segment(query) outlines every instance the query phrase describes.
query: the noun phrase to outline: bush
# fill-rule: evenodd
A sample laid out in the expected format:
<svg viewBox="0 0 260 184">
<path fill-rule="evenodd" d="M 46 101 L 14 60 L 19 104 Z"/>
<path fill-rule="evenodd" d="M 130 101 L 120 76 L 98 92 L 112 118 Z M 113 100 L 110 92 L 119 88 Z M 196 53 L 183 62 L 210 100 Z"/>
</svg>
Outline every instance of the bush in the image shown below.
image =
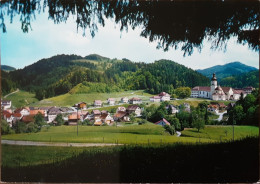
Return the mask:
<svg viewBox="0 0 260 184">
<path fill-rule="evenodd" d="M 9 134 L 13 133 L 12 129 L 10 127 L 8 122 L 7 121 L 2 119 L 1 122 L 1 133 L 2 135 Z"/>
<path fill-rule="evenodd" d="M 18 123 L 17 121 L 14 127 L 16 133 L 26 133 L 27 131 L 27 127 L 25 123 L 23 122 L 18 121 Z"/>
<path fill-rule="evenodd" d="M 165 125 L 164 127 L 166 131 L 170 133 L 170 135 L 174 135 L 175 134 L 175 130 L 174 126 Z"/>
<path fill-rule="evenodd" d="M 27 127 L 27 131 L 25 131 L 29 133 L 32 132 L 34 133 L 39 131 L 38 126 L 32 122 L 28 124 Z"/>
</svg>

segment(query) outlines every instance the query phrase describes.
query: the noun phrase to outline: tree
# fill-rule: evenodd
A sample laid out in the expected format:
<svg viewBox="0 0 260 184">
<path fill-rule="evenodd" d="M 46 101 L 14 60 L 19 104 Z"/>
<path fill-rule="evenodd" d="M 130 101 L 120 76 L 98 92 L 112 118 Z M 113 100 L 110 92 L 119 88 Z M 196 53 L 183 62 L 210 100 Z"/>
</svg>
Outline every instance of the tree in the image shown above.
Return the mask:
<svg viewBox="0 0 260 184">
<path fill-rule="evenodd" d="M 198 130 L 198 132 L 201 132 L 199 131 L 205 127 L 205 121 L 202 119 L 197 119 L 192 122 L 192 126 Z"/>
<path fill-rule="evenodd" d="M 9 124 L 6 120 L 2 119 L 1 120 L 1 134 L 3 135 L 12 133 L 12 129 L 10 128 Z"/>
<path fill-rule="evenodd" d="M 42 126 L 45 122 L 44 121 L 43 115 L 40 113 L 39 113 L 35 115 L 34 118 L 34 122 L 38 127 L 40 130 Z"/>
<path fill-rule="evenodd" d="M 175 117 L 171 115 L 169 115 L 165 117 L 167 120 L 171 125 L 172 126 L 176 129 L 174 130 L 181 130 L 181 125 L 178 118 Z"/>
<path fill-rule="evenodd" d="M 18 121 L 17 123 L 16 121 L 14 128 L 16 133 L 25 133 L 27 131 L 27 127 L 25 123 L 23 122 Z"/>
<path fill-rule="evenodd" d="M 174 135 L 175 133 L 175 127 L 171 125 L 165 125 L 164 127 L 166 131 L 170 133 L 170 135 Z"/>
<path fill-rule="evenodd" d="M 39 131 L 38 126 L 32 122 L 30 122 L 27 126 L 27 131 L 25 131 L 29 133 L 32 132 L 34 133 Z"/>
<path fill-rule="evenodd" d="M 129 115 L 130 121 L 134 122 L 135 120 L 135 118 L 136 114 L 134 112 Z"/>
<path fill-rule="evenodd" d="M 190 97 L 191 93 L 191 89 L 188 87 L 181 87 L 177 88 L 175 92 L 176 94 L 179 98 L 183 98 Z"/>
<path fill-rule="evenodd" d="M 56 121 L 58 126 L 63 125 L 64 125 L 64 120 L 62 116 L 62 114 L 58 114 L 55 119 L 55 121 Z"/>
<path fill-rule="evenodd" d="M 245 116 L 245 113 L 244 113 L 242 105 L 236 105 L 233 110 L 233 114 L 234 120 L 235 120 L 237 124 L 242 124 L 242 122 Z"/>
</svg>

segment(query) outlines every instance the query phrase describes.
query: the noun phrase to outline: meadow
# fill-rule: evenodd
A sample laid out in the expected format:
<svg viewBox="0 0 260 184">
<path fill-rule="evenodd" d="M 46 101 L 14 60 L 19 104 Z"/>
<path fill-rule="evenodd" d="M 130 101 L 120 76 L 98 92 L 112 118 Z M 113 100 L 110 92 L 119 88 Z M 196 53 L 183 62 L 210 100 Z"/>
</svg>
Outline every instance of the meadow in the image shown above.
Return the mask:
<svg viewBox="0 0 260 184">
<path fill-rule="evenodd" d="M 85 148 L 63 147 L 64 148 L 44 147 L 14 146 L 2 145 L 2 158 L 3 162 L 2 169 L 2 181 L 11 182 L 15 181 L 20 182 L 99 182 L 161 182 L 183 182 L 187 183 L 194 182 L 200 183 L 219 182 L 226 183 L 228 182 L 239 183 L 256 182 L 259 178 L 259 159 L 258 155 L 259 151 L 259 142 L 258 137 L 248 137 L 234 142 L 230 141 L 223 143 L 206 143 L 186 144 L 178 143 L 157 145 L 159 144 L 141 145 L 130 145 L 111 147 Z"/>
<path fill-rule="evenodd" d="M 115 98 L 117 102 L 121 100 L 122 97 L 128 97 L 129 99 L 133 97 L 137 97 L 142 99 L 143 100 L 149 100 L 150 96 L 152 96 L 151 94 L 147 93 L 142 90 L 138 90 L 136 91 L 125 91 L 121 92 L 103 93 L 95 93 L 75 94 L 69 94 L 69 93 L 46 99 L 40 101 L 34 104 L 31 105 L 36 106 L 70 106 L 74 105 L 74 104 L 82 101 L 87 103 L 89 104 L 93 104 L 94 100 L 100 100 L 106 103 L 107 98 Z"/>
<path fill-rule="evenodd" d="M 35 98 L 35 94 L 29 92 L 23 91 L 20 90 L 19 92 L 9 95 L 6 99 L 6 100 L 10 100 L 12 101 L 12 105 L 16 108 L 18 108 L 26 106 L 32 105 L 38 102 L 38 99 Z"/>
<path fill-rule="evenodd" d="M 164 128 L 160 126 L 151 123 L 147 123 L 142 125 L 134 124 L 130 126 L 103 126 L 99 127 L 93 126 L 79 126 L 79 132 L 77 137 L 77 126 L 63 126 L 49 127 L 51 128 L 44 127 L 41 132 L 35 133 L 12 134 L 6 135 L 2 135 L 2 139 L 11 140 L 17 140 L 47 142 L 91 143 L 108 143 L 131 144 L 133 145 L 138 144 L 143 144 L 174 143 L 178 142 L 187 143 L 206 142 L 205 143 L 231 140 L 233 136 L 233 131 L 232 126 L 207 126 L 199 132 L 195 129 L 186 129 L 181 132 L 183 136 L 178 137 L 175 135 L 172 136 L 165 132 Z M 259 136 L 259 131 L 258 127 L 248 126 L 235 126 L 235 139 L 239 139 L 243 138 L 247 136 Z"/>
</svg>

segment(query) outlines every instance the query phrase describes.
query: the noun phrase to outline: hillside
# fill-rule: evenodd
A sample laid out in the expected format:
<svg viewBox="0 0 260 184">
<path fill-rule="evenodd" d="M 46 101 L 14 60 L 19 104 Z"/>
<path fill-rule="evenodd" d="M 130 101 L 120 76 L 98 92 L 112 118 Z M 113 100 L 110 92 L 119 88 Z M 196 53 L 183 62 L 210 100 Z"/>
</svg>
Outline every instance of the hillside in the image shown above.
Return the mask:
<svg viewBox="0 0 260 184">
<path fill-rule="evenodd" d="M 254 71 L 259 69 L 240 63 L 241 62 L 233 62 L 223 65 L 217 65 L 206 69 L 200 70 L 196 70 L 200 73 L 209 78 L 213 77 L 212 76 L 212 73 L 216 73 L 217 78 L 220 79 L 227 77 L 236 75 L 240 75 L 240 74 L 249 72 Z"/>
<path fill-rule="evenodd" d="M 242 88 L 247 86 L 251 86 L 255 88 L 258 88 L 259 86 L 259 71 L 257 70 L 258 71 L 253 71 L 239 75 L 235 76 L 232 76 L 221 79 L 220 84 L 222 86 L 230 86 L 234 88 Z"/>
<path fill-rule="evenodd" d="M 16 68 L 6 65 L 1 65 L 1 70 L 6 71 L 7 72 L 16 70 Z"/>
<path fill-rule="evenodd" d="M 42 99 L 68 93 L 103 92 L 115 92 L 123 90 L 145 90 L 150 93 L 157 94 L 162 91 L 172 93 L 175 88 L 183 86 L 193 87 L 197 85 L 208 85 L 209 81 L 205 76 L 189 68 L 169 60 L 160 60 L 153 63 L 136 63 L 126 59 L 121 60 L 115 59 L 110 59 L 96 54 L 92 54 L 85 57 L 74 55 L 58 55 L 50 58 L 42 59 L 37 62 L 22 69 L 20 69 L 7 73 L 6 72 L 7 78 L 13 82 L 17 88 L 27 91 L 34 92 L 39 100 Z M 3 89 L 7 92 L 9 90 Z"/>
</svg>

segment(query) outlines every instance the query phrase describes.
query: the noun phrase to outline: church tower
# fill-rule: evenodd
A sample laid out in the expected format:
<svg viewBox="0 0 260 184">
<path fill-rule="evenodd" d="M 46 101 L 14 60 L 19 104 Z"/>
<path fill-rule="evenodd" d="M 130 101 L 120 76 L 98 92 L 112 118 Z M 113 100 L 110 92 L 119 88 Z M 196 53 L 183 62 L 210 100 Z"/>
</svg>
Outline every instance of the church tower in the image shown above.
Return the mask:
<svg viewBox="0 0 260 184">
<path fill-rule="evenodd" d="M 211 80 L 211 84 L 210 89 L 211 87 L 210 95 L 212 100 L 212 93 L 213 95 L 215 88 L 216 90 L 217 84 L 217 79 L 215 73 L 213 73 L 213 76 Z"/>
</svg>

